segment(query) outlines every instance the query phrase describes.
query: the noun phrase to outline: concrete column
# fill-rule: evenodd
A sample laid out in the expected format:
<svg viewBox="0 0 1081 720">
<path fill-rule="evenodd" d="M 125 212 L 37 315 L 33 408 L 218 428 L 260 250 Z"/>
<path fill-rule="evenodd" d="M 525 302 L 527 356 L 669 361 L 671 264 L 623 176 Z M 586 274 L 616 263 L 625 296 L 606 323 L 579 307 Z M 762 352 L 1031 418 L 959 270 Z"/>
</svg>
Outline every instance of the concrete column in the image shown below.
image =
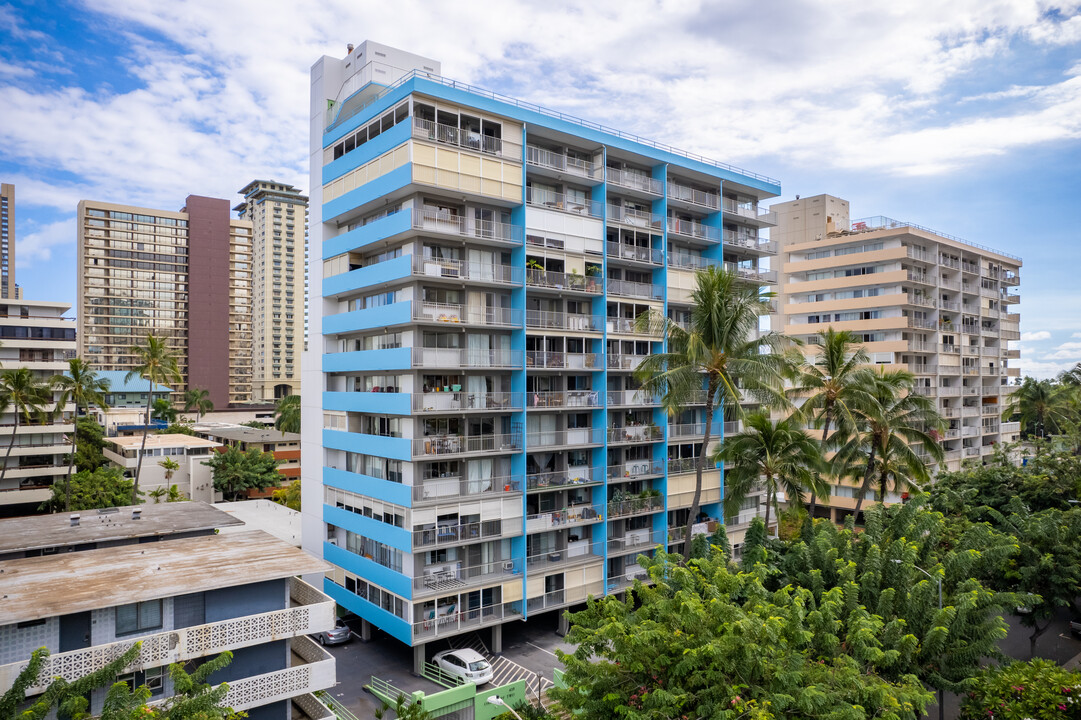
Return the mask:
<svg viewBox="0 0 1081 720">
<path fill-rule="evenodd" d="M 569 620 L 567 614 L 564 612 L 560 612 L 556 634 L 562 637 L 565 636 L 569 631 Z"/>
<path fill-rule="evenodd" d="M 372 628 L 371 623 L 366 620 L 362 619 L 361 622 L 361 629 L 360 638 L 362 642 L 366 643 L 370 641 L 372 633 Z"/>
<path fill-rule="evenodd" d="M 426 658 L 426 644 L 422 644 L 414 646 L 413 651 L 414 658 L 413 661 L 413 674 L 419 677 L 422 675 Z"/>
<path fill-rule="evenodd" d="M 491 644 L 490 651 L 494 654 L 502 654 L 502 624 L 498 624 L 491 627 Z"/>
</svg>

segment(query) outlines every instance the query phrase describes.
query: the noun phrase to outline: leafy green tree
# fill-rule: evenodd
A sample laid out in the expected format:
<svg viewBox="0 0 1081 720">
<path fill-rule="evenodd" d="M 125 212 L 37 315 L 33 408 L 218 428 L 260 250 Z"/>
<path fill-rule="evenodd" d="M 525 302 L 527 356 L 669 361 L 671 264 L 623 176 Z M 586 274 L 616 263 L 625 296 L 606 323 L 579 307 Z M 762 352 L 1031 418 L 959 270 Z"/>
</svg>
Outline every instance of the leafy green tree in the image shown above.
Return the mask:
<svg viewBox="0 0 1081 720">
<path fill-rule="evenodd" d="M 33 373 L 30 369 L 24 367 L 0 371 L 0 412 L 13 411 L 14 423 L 11 432 L 3 466 L 0 470 L 0 484 L 2 484 L 8 468 L 8 464 L 21 420 L 27 423 L 42 422 L 45 417 L 44 407 L 51 401 L 51 393 L 48 387 L 35 378 Z"/>
<path fill-rule="evenodd" d="M 973 688 L 961 701 L 959 720 L 1078 720 L 1081 716 L 1081 673 L 1068 671 L 1047 660 L 1035 659 L 1028 662 L 1015 662 L 1008 665 L 987 668 L 979 675 Z"/>
<path fill-rule="evenodd" d="M 676 416 L 691 402 L 702 398 L 704 388 L 704 437 L 695 470 L 695 486 L 684 534 L 683 554 L 685 561 L 690 559 L 693 528 L 699 514 L 705 465 L 713 432 L 712 422 L 716 408 L 729 407 L 733 413 L 742 414 L 740 403 L 743 391 L 766 403 L 783 404 L 784 398 L 779 389 L 786 364 L 783 355 L 762 350 L 777 350 L 783 337 L 774 332 L 758 333 L 759 317 L 770 312 L 767 300 L 773 294 L 760 294 L 758 288 L 740 279 L 737 274 L 717 267 L 710 267 L 696 273 L 696 286 L 691 294 L 693 307 L 688 329 L 654 312 L 643 313 L 636 321 L 641 330 L 650 331 L 660 326 L 667 341 L 667 351 L 648 355 L 634 372 L 646 392 L 658 397 L 669 416 Z"/>
<path fill-rule="evenodd" d="M 678 557 L 658 551 L 656 559 L 639 558 L 648 567 L 653 586 L 636 583 L 625 602 L 614 596 L 589 600 L 586 610 L 571 615 L 572 625 L 566 640 L 577 646 L 573 653 L 556 652 L 566 668 L 564 679 L 567 687 L 549 690 L 561 710 L 590 718 L 668 719 L 672 718 L 736 720 L 742 718 L 872 718 L 917 720 L 932 696 L 912 673 L 889 680 L 878 673 L 879 666 L 914 654 L 916 643 L 862 607 L 852 605 L 840 587 L 816 597 L 810 589 L 793 586 L 770 592 L 763 583 L 762 572 L 734 573 L 721 558 L 694 560 L 680 567 Z"/>
<path fill-rule="evenodd" d="M 77 419 L 84 410 L 94 407 L 107 410 L 108 406 L 104 398 L 110 387 L 110 382 L 102 377 L 81 359 L 76 357 L 68 360 L 69 368 L 67 374 L 54 376 L 51 381 L 52 386 L 61 391 L 57 403 L 57 408 L 63 408 L 69 401 L 75 405 L 75 415 Z M 75 461 L 78 432 L 73 432 L 71 437 L 72 447 L 65 479 L 65 487 L 67 491 L 67 501 L 65 511 L 70 510 L 70 483 Z"/>
<path fill-rule="evenodd" d="M 297 479 L 286 486 L 274 491 L 271 499 L 275 502 L 297 511 L 301 511 L 301 481 Z"/>
<path fill-rule="evenodd" d="M 797 418 L 822 428 L 821 443 L 825 448 L 835 418 L 840 417 L 844 427 L 855 427 L 854 408 L 867 400 L 865 393 L 866 382 L 861 382 L 868 372 L 866 366 L 870 361 L 869 355 L 850 331 L 836 331 L 830 327 L 820 335 L 819 351 L 812 362 L 806 360 L 797 367 L 790 396 L 804 399 L 797 412 Z M 816 507 L 817 493 L 812 491 L 808 516 L 813 519 Z"/>
<path fill-rule="evenodd" d="M 281 477 L 277 470 L 278 462 L 271 453 L 266 453 L 254 447 L 244 452 L 237 445 L 232 445 L 222 452 L 217 453 L 202 463 L 212 468 L 214 488 L 232 501 L 246 496 L 248 490 L 254 489 L 258 490 L 279 486 Z"/>
<path fill-rule="evenodd" d="M 801 539 L 787 546 L 780 563 L 760 564 L 769 574 L 769 587 L 780 589 L 790 585 L 810 589 L 816 599 L 835 590 L 842 591 L 850 608 L 865 607 L 884 620 L 884 632 L 904 643 L 911 643 L 911 652 L 882 658 L 876 667 L 889 679 L 912 673 L 931 686 L 954 692 L 965 692 L 983 657 L 1003 658 L 996 643 L 1006 636 L 1007 626 L 1000 615 L 1032 600 L 1032 596 L 1000 591 L 986 586 L 978 580 L 1005 564 L 1017 549 L 1013 539 L 984 524 L 972 524 L 959 534 L 952 533 L 945 517 L 927 508 L 928 496 L 920 494 L 904 504 L 868 508 L 864 532 L 856 533 L 851 516 L 843 530 L 831 523 L 815 523 L 808 540 Z M 938 609 L 938 582 L 942 582 L 943 610 Z M 854 621 L 842 618 L 849 628 Z"/>
<path fill-rule="evenodd" d="M 301 426 L 301 399 L 299 395 L 290 395 L 276 400 L 274 412 L 275 418 L 274 427 L 283 433 L 299 433 Z"/>
<path fill-rule="evenodd" d="M 209 396 L 209 391 L 202 388 L 189 388 L 184 395 L 184 399 L 183 412 L 189 412 L 196 411 L 198 420 L 205 414 L 213 411 L 214 405 Z"/>
<path fill-rule="evenodd" d="M 190 423 L 182 421 L 177 421 L 169 425 L 165 428 L 156 432 L 156 434 L 182 434 L 191 436 L 195 436 L 195 431 Z"/>
<path fill-rule="evenodd" d="M 148 381 L 148 390 L 143 435 L 137 462 L 135 477 L 132 486 L 131 504 L 136 504 L 139 491 L 139 481 L 151 416 L 152 399 L 156 385 L 165 385 L 171 382 L 178 383 L 182 381 L 176 352 L 168 347 L 164 339 L 147 333 L 145 345 L 132 345 L 131 352 L 136 358 L 136 366 L 125 376 L 125 381 L 130 381 L 138 376 Z"/>
<path fill-rule="evenodd" d="M 123 477 L 121 470 L 114 467 L 101 467 L 92 471 L 81 471 L 72 476 L 70 483 L 70 503 L 66 489 L 54 484 L 52 488 L 53 497 L 42 505 L 42 509 L 49 509 L 55 511 L 68 507 L 70 511 L 76 511 L 123 506 L 131 503 L 133 481 Z"/>
<path fill-rule="evenodd" d="M 50 655 L 45 647 L 34 652 L 38 663 L 31 662 L 17 679 L 12 689 L 0 699 L 0 720 L 43 720 L 54 708 L 58 717 L 80 720 L 89 716 L 86 711 L 88 704 L 86 697 L 92 690 L 109 685 L 138 655 L 142 643 L 136 642 L 118 657 L 98 670 L 70 682 L 61 677 L 55 677 L 24 713 L 18 713 L 17 709 L 24 701 L 25 690 L 39 683 L 44 660 Z"/>
<path fill-rule="evenodd" d="M 171 402 L 166 398 L 159 398 L 153 401 L 151 418 L 157 420 L 171 424 L 177 422 L 178 416 L 177 410 L 173 406 Z"/>
<path fill-rule="evenodd" d="M 1069 419 L 1068 395 L 1057 385 L 1050 380 L 1040 380 L 1030 377 L 1026 377 L 1019 388 L 1010 394 L 1003 413 L 1003 419 L 1008 420 L 1012 418 L 1018 419 L 1021 425 L 1023 435 L 1045 438 L 1060 431 L 1062 424 Z"/>
<path fill-rule="evenodd" d="M 768 530 L 771 508 L 775 506 L 778 492 L 784 491 L 788 504 L 802 507 L 804 491 L 827 492 L 817 472 L 822 466 L 819 443 L 804 432 L 792 417 L 773 422 L 766 412 L 756 412 L 745 417 L 743 432 L 724 438 L 713 459 L 725 463 L 725 513 L 730 516 L 737 514 L 743 502 L 757 485 L 762 484 L 766 492 L 765 524 Z"/>
<path fill-rule="evenodd" d="M 103 466 L 106 461 L 103 453 L 105 432 L 101 425 L 92 417 L 87 415 L 76 418 L 75 423 L 75 465 L 76 471 L 94 471 Z"/>
<path fill-rule="evenodd" d="M 839 448 L 833 459 L 834 474 L 840 476 L 859 463 L 864 463 L 863 479 L 853 516 L 858 518 L 866 494 L 875 476 L 876 457 L 882 454 L 892 459 L 892 467 L 905 467 L 907 476 L 920 484 L 929 481 L 929 474 L 923 461 L 910 445 L 920 444 L 930 456 L 939 461 L 943 458 L 942 448 L 929 431 L 943 428 L 943 422 L 931 400 L 914 392 L 914 375 L 905 371 L 884 371 L 867 374 L 860 382 L 860 391 L 866 399 L 852 409 L 855 423 L 850 439 Z"/>
</svg>

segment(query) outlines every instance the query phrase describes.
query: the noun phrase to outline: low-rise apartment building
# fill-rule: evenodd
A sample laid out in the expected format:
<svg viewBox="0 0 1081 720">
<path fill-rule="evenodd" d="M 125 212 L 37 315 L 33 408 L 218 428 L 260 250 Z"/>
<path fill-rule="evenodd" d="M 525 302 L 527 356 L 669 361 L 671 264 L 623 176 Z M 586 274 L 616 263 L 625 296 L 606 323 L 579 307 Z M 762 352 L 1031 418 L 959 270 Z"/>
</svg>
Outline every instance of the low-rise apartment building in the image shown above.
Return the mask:
<svg viewBox="0 0 1081 720">
<path fill-rule="evenodd" d="M 1020 339 L 1020 316 L 1015 310 L 1021 258 L 913 224 L 878 216 L 850 222 L 848 201 L 825 194 L 771 205 L 778 218 L 772 234 L 781 252 L 781 294 L 778 307 L 784 333 L 804 342 L 807 353 L 813 356 L 818 333 L 830 328 L 855 332 L 875 366 L 908 370 L 916 375 L 916 391 L 931 398 L 949 425 L 940 438 L 945 454 L 942 469 L 958 469 L 963 461 L 989 457 L 997 443 L 1019 438 L 1019 423 L 1001 421 L 1003 409 L 1021 371 L 1008 363 L 1019 358 L 1019 350 L 1008 345 Z M 841 483 L 820 511 L 839 517 L 855 505 L 858 489 Z M 899 501 L 901 496 L 892 492 L 885 501 Z"/>
<path fill-rule="evenodd" d="M 224 703 L 256 720 L 329 719 L 332 714 L 311 694 L 335 685 L 335 662 L 307 635 L 334 627 L 334 601 L 296 576 L 305 573 L 322 573 L 327 564 L 260 531 L 217 534 L 215 530 L 241 524 L 229 515 L 201 503 L 172 503 L 115 508 L 70 515 L 33 516 L 0 521 L 0 576 L 7 578 L 0 604 L 0 694 L 9 689 L 35 649 L 45 646 L 50 652 L 39 680 L 26 690 L 28 699 L 41 694 L 53 676 L 73 680 L 100 668 L 139 640 L 141 651 L 118 679 L 150 687 L 153 702 L 174 694 L 167 667 L 174 662 L 199 662 L 230 650 L 233 662 L 209 678 L 212 683 L 230 683 Z M 107 687 L 92 691 L 89 712 L 100 714 Z"/>
<path fill-rule="evenodd" d="M 31 513 L 52 495 L 51 487 L 54 482 L 63 478 L 67 470 L 65 454 L 70 452 L 70 442 L 64 437 L 74 429 L 70 418 L 75 406 L 69 405 L 55 414 L 55 402 L 60 396 L 54 392 L 43 418 L 29 420 L 21 416 L 16 430 L 14 410 L 10 407 L 0 408 L 0 443 L 6 448 L 12 432 L 16 433 L 4 477 L 0 484 L 0 516 Z M 63 316 L 71 307 L 69 303 L 6 299 L 0 299 L 0 367 L 7 370 L 23 367 L 29 369 L 37 381 L 44 382 L 68 369 L 67 359 L 74 356 L 76 344 L 75 321 Z"/>
<path fill-rule="evenodd" d="M 209 439 L 225 445 L 235 445 L 244 451 L 253 448 L 272 454 L 275 459 L 279 461 L 278 470 L 282 485 L 287 485 L 300 477 L 300 434 L 283 432 L 273 428 L 256 428 L 232 424 L 207 422 L 194 424 L 193 429 L 197 436 Z M 274 491 L 273 487 L 263 491 L 249 491 L 249 497 L 267 497 Z"/>
<path fill-rule="evenodd" d="M 204 464 L 215 450 L 222 447 L 221 443 L 184 434 L 160 434 L 152 433 L 147 435 L 143 461 L 140 473 L 140 491 L 147 493 L 176 484 L 182 494 L 189 499 L 206 502 L 220 500 L 220 493 L 215 493 L 211 468 Z M 136 435 L 108 438 L 102 452 L 113 467 L 121 468 L 127 477 L 134 477 L 143 440 L 142 433 Z M 161 464 L 167 460 L 172 460 L 178 467 L 172 470 Z"/>
</svg>

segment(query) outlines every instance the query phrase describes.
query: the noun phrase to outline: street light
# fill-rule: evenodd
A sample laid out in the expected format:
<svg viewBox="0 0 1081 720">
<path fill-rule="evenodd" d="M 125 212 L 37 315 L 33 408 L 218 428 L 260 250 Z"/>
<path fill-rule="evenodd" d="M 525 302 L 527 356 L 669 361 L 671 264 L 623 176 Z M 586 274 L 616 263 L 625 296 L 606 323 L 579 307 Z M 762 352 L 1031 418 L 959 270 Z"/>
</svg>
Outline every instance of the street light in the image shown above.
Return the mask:
<svg viewBox="0 0 1081 720">
<path fill-rule="evenodd" d="M 933 576 L 928 572 L 918 566 L 913 565 L 913 567 L 921 572 L 930 579 L 936 581 L 938 586 L 938 606 L 940 613 L 943 607 L 942 596 L 942 581 L 940 577 Z M 939 686 L 938 694 L 939 720 L 944 720 L 944 696 L 943 689 Z M 892 562 L 902 565 L 902 560 L 893 558 Z"/>
<path fill-rule="evenodd" d="M 506 703 L 503 698 L 497 695 L 494 695 L 487 698 L 487 703 L 504 707 L 509 712 L 518 720 L 522 720 L 521 716 Z"/>
</svg>

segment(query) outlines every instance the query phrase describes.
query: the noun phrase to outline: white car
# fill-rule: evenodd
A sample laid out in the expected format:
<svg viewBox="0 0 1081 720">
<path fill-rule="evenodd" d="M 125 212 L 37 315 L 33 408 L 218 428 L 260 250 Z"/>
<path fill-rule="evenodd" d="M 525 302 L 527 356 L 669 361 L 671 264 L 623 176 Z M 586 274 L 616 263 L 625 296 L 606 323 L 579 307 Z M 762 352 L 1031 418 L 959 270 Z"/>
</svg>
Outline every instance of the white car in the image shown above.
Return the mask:
<svg viewBox="0 0 1081 720">
<path fill-rule="evenodd" d="M 479 686 L 489 682 L 493 679 L 493 668 L 486 658 L 475 650 L 467 649 L 449 650 L 437 653 L 433 658 L 433 662 L 442 670 L 452 675 L 458 676 L 465 682 L 473 682 Z"/>
</svg>

